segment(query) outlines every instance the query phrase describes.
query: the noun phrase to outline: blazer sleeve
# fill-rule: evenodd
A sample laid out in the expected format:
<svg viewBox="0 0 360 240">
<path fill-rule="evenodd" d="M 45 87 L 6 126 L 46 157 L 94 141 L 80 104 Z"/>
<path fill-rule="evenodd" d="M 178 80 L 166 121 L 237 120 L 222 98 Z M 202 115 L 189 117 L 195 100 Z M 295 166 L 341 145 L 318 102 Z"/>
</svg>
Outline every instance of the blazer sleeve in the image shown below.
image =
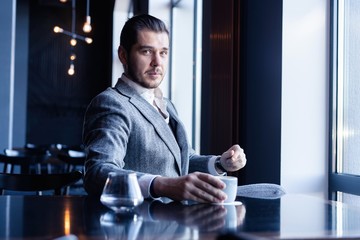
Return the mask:
<svg viewBox="0 0 360 240">
<path fill-rule="evenodd" d="M 123 169 L 124 165 L 124 157 L 126 153 L 128 139 L 131 126 L 131 122 L 126 108 L 122 108 L 119 99 L 118 93 L 110 88 L 94 98 L 89 105 L 85 114 L 83 130 L 83 140 L 87 154 L 85 164 L 84 187 L 87 192 L 92 195 L 100 195 L 102 191 L 109 172 L 117 171 L 120 172 L 134 172 L 129 170 Z M 137 177 L 140 178 L 145 175 L 150 175 L 141 172 L 137 172 Z"/>
</svg>

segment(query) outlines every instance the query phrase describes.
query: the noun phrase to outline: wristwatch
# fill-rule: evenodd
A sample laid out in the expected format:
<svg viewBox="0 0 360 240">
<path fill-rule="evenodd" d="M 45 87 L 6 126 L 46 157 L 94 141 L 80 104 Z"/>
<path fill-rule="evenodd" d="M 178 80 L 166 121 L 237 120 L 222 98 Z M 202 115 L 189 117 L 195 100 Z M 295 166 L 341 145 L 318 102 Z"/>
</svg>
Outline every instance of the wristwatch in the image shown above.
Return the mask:
<svg viewBox="0 0 360 240">
<path fill-rule="evenodd" d="M 222 158 L 218 157 L 215 161 L 215 166 L 216 170 L 222 171 L 219 173 L 225 173 L 226 171 L 226 170 L 222 165 L 220 159 Z"/>
</svg>

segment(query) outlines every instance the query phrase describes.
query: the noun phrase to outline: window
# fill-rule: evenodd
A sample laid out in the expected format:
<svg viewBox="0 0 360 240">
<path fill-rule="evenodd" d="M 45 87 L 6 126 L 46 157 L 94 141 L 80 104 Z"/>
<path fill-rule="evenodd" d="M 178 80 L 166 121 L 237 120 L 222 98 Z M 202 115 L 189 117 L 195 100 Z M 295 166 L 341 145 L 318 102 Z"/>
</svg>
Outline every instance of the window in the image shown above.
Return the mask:
<svg viewBox="0 0 360 240">
<path fill-rule="evenodd" d="M 332 0 L 332 42 L 333 46 L 332 53 L 332 78 L 331 83 L 332 109 L 330 118 L 331 120 L 331 142 L 329 184 L 329 188 L 330 198 L 341 201 L 345 203 L 355 204 L 360 206 L 360 169 L 360 29 L 359 25 L 360 19 L 360 0 Z"/>
</svg>

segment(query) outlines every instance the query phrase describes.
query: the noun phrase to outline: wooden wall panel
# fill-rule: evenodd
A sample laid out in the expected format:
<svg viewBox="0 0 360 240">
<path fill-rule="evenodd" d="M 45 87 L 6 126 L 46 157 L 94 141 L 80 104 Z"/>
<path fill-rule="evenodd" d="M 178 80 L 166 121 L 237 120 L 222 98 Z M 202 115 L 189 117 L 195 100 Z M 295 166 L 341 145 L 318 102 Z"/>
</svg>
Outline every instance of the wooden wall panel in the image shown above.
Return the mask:
<svg viewBox="0 0 360 240">
<path fill-rule="evenodd" d="M 222 1 L 215 0 L 204 2 L 204 20 L 203 49 L 206 49 L 203 58 L 202 104 L 202 114 L 201 149 L 203 153 L 220 153 L 233 144 L 238 142 L 238 114 L 237 107 L 239 102 L 233 100 L 238 98 L 238 69 L 234 65 L 238 60 L 238 50 L 237 11 L 237 1 Z M 216 9 L 215 13 L 212 9 Z"/>
<path fill-rule="evenodd" d="M 201 139 L 201 153 L 206 154 L 220 154 L 229 148 L 233 143 L 238 143 L 244 148 L 248 162 L 245 168 L 233 174 L 238 176 L 240 184 L 264 182 L 280 183 L 281 141 L 281 86 L 282 42 L 282 0 L 240 0 L 234 1 L 210 0 L 203 2 L 203 61 Z"/>
</svg>

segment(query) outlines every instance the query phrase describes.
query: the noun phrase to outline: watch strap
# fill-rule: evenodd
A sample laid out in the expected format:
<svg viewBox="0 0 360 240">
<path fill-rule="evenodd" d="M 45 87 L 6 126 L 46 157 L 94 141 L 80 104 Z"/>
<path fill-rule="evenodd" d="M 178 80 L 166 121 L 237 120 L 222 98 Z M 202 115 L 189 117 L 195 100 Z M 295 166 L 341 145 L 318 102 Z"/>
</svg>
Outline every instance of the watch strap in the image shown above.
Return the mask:
<svg viewBox="0 0 360 240">
<path fill-rule="evenodd" d="M 226 170 L 222 165 L 220 159 L 220 157 L 218 157 L 215 161 L 215 168 L 220 171 L 222 171 L 219 173 L 223 173 L 227 171 Z"/>
</svg>

